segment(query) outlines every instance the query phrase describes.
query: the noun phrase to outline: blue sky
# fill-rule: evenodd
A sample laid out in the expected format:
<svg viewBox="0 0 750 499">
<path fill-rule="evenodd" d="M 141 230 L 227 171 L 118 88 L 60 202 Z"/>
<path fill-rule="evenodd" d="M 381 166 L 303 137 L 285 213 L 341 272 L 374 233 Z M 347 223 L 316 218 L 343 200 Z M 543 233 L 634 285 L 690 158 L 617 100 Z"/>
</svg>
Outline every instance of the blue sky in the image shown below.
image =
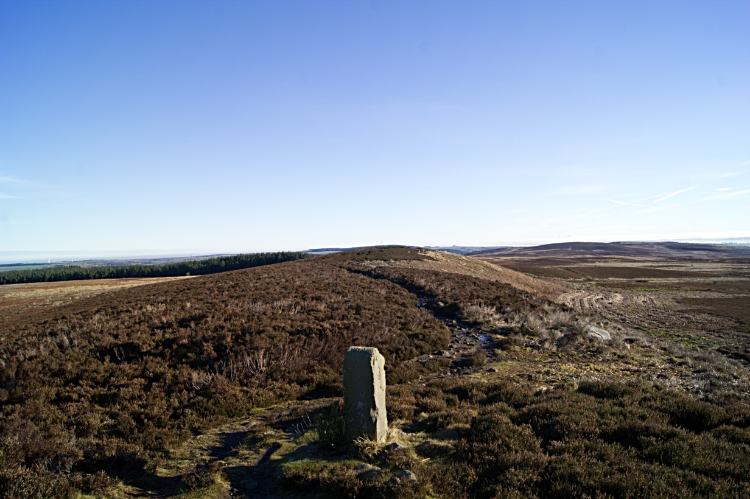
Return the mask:
<svg viewBox="0 0 750 499">
<path fill-rule="evenodd" d="M 107 1 L 4 1 L 0 3 L 0 251 L 251 251 L 394 243 L 420 245 L 499 245 L 584 240 L 727 238 L 750 236 L 750 3 L 746 1 L 470 1 L 276 1 Z"/>
</svg>

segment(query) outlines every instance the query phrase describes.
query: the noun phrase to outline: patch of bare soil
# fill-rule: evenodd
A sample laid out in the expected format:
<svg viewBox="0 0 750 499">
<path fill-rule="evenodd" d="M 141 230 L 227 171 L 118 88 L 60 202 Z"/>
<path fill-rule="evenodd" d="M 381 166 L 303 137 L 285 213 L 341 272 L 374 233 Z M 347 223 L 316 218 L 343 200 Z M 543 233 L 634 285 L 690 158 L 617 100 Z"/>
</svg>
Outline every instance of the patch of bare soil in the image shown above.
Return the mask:
<svg viewBox="0 0 750 499">
<path fill-rule="evenodd" d="M 496 356 L 493 343 L 489 334 L 481 329 L 464 322 L 434 314 L 432 309 L 433 301 L 424 296 L 418 296 L 418 309 L 427 310 L 448 327 L 451 333 L 451 340 L 447 349 L 414 359 L 413 362 L 422 362 L 435 356 L 450 360 L 450 364 L 436 373 L 421 377 L 419 382 L 425 382 L 432 379 L 465 375 L 475 370 L 474 368 L 496 360 Z"/>
<path fill-rule="evenodd" d="M 600 289 L 581 288 L 561 295 L 558 300 L 580 314 L 600 317 L 637 328 L 646 329 L 662 328 L 683 330 L 712 331 L 732 330 L 736 326 L 736 322 L 723 317 L 685 312 L 677 301 L 694 297 L 701 293 L 672 293 L 615 291 Z"/>
<path fill-rule="evenodd" d="M 571 291 L 559 295 L 558 301 L 567 305 L 580 314 L 600 317 L 643 330 L 658 332 L 662 337 L 676 334 L 693 336 L 691 344 L 710 343 L 716 348 L 741 349 L 747 332 L 750 288 L 750 266 L 744 259 L 664 260 L 633 259 L 629 261 L 616 261 L 612 260 L 593 262 L 588 258 L 594 256 L 590 253 L 573 258 L 560 265 L 537 265 L 532 261 L 512 268 L 540 278 L 566 285 Z"/>
<path fill-rule="evenodd" d="M 750 280 L 747 276 L 750 269 L 750 265 L 741 260 L 687 263 L 682 260 L 669 262 L 661 261 L 620 262 L 614 265 L 594 264 L 578 262 L 574 265 L 534 267 L 535 275 L 545 274 L 547 279 L 566 284 L 569 291 L 558 296 L 558 302 L 563 303 L 579 314 L 600 318 L 644 334 L 671 347 L 697 348 L 702 351 L 719 353 L 729 358 L 750 364 L 750 333 L 748 329 L 750 305 Z M 692 277 L 641 277 L 658 270 L 656 267 L 675 269 Z M 584 274 L 590 278 L 581 279 Z M 596 281 L 588 279 L 597 277 Z"/>
<path fill-rule="evenodd" d="M 641 279 L 631 280 L 624 280 L 614 282 L 610 280 L 604 281 L 595 281 L 591 283 L 595 286 L 602 288 L 637 291 L 690 291 L 731 294 L 750 294 L 750 280 L 746 279 L 741 280 L 732 278 L 710 278 L 699 280 L 692 279 L 660 280 Z"/>
</svg>

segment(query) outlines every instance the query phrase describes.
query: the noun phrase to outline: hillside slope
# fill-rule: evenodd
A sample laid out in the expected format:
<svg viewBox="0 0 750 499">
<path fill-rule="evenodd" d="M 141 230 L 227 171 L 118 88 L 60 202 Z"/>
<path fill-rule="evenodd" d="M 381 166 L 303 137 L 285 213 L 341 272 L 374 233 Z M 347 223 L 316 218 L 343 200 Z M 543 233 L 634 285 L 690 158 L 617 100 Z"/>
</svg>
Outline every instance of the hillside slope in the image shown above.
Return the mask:
<svg viewBox="0 0 750 499">
<path fill-rule="evenodd" d="M 645 243 L 613 243 L 569 242 L 527 247 L 503 248 L 476 252 L 469 255 L 480 259 L 495 260 L 508 264 L 521 261 L 528 264 L 534 260 L 562 262 L 569 259 L 575 259 L 579 260 L 583 258 L 593 261 L 605 259 L 613 260 L 654 259 L 709 259 L 732 258 L 750 258 L 750 247 L 740 246 L 685 243 L 667 242 Z"/>
<path fill-rule="evenodd" d="M 410 269 L 463 275 L 498 282 L 529 293 L 551 299 L 566 291 L 564 287 L 525 275 L 525 274 L 484 261 L 452 253 L 414 248 L 396 250 L 391 247 L 382 248 L 376 247 L 351 252 L 344 254 L 336 254 L 325 257 L 329 260 L 347 265 L 352 268 L 369 269 L 387 268 L 400 269 Z"/>
<path fill-rule="evenodd" d="M 749 490 L 750 414 L 746 395 L 747 373 L 736 363 L 656 342 L 627 326 L 580 314 L 554 302 L 566 288 L 471 258 L 415 248 L 380 246 L 296 261 L 113 291 L 20 317 L 2 326 L 0 358 L 0 495 L 11 497 L 73 497 L 79 490 L 100 497 L 174 496 L 195 498 L 256 497 L 490 497 L 513 494 L 518 497 L 595 496 L 632 497 L 680 496 L 696 486 L 708 496 L 737 495 Z M 341 369 L 344 350 L 353 344 L 377 347 L 385 355 L 391 442 L 404 446 L 394 453 L 365 441 L 350 446 L 340 440 Z M 369 481 L 356 475 L 367 463 L 384 471 Z M 606 327 L 611 340 L 604 341 L 587 333 L 592 326 Z M 710 461 L 679 460 L 693 447 Z M 407 470 L 417 475 L 415 482 L 392 480 Z"/>
<path fill-rule="evenodd" d="M 2 404 L 1 435 L 22 435 L 25 443 L 5 440 L 5 453 L 30 467 L 43 462 L 53 462 L 53 470 L 106 471 L 116 477 L 124 474 L 112 460 L 124 452 L 142 466 L 159 461 L 171 447 L 203 428 L 267 404 L 310 394 L 336 394 L 344 350 L 353 343 L 375 346 L 387 357 L 389 382 L 406 381 L 441 368 L 446 363 L 428 359 L 418 362 L 407 361 L 448 347 L 450 331 L 426 310 L 419 310 L 417 296 L 387 279 L 372 278 L 353 268 L 364 262 L 357 251 L 335 255 L 113 291 L 21 317 L 4 325 L 0 355 L 0 400 Z M 504 293 L 510 302 L 523 305 L 518 289 L 483 278 L 477 281 Z M 366 261 L 406 261 L 409 249 L 387 248 Z M 452 309 L 459 312 L 462 305 L 456 302 Z"/>
</svg>

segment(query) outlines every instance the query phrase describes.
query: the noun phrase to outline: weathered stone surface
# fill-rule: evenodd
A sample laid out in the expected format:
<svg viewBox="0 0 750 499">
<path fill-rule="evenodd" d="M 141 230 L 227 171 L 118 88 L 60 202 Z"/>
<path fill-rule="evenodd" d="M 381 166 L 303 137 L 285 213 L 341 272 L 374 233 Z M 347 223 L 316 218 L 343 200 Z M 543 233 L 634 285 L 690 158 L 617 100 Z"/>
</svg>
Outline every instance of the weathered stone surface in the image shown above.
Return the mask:
<svg viewBox="0 0 750 499">
<path fill-rule="evenodd" d="M 410 471 L 404 471 L 395 476 L 401 480 L 412 481 L 416 481 L 417 479 L 415 475 L 415 474 Z"/>
<path fill-rule="evenodd" d="M 594 337 L 601 340 L 610 340 L 611 338 L 609 332 L 603 329 L 592 326 L 586 326 L 585 331 L 589 336 Z"/>
<path fill-rule="evenodd" d="M 386 389 L 386 383 L 384 367 L 385 360 L 376 348 L 366 347 L 350 347 L 345 354 L 343 373 L 344 379 L 344 408 L 346 415 L 346 435 L 351 441 L 361 437 L 370 438 L 380 443 L 385 442 L 387 435 L 387 421 L 385 395 Z"/>
<path fill-rule="evenodd" d="M 409 433 L 404 432 L 401 428 L 396 427 L 391 429 L 389 434 L 392 438 L 397 439 L 408 439 L 412 437 L 413 435 Z"/>
<path fill-rule="evenodd" d="M 391 478 L 389 482 L 396 484 L 402 483 L 416 482 L 417 480 L 415 474 L 410 471 L 402 471 L 402 472 Z"/>
<path fill-rule="evenodd" d="M 407 449 L 409 448 L 396 442 L 387 445 L 385 450 L 389 453 L 397 452 L 403 450 Z"/>
<path fill-rule="evenodd" d="M 380 468 L 364 463 L 360 463 L 354 467 L 354 470 L 357 474 L 357 478 L 362 481 L 375 479 L 381 471 Z"/>
</svg>

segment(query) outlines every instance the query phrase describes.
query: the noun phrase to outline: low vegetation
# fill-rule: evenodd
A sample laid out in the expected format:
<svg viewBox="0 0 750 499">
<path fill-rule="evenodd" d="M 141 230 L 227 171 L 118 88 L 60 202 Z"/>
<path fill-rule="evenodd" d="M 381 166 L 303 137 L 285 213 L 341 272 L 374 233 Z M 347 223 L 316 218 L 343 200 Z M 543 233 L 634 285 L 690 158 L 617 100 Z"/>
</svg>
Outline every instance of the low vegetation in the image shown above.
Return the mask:
<svg viewBox="0 0 750 499">
<path fill-rule="evenodd" d="M 64 474 L 71 472 L 95 473 L 101 471 L 121 479 L 143 474 L 147 464 L 153 469 L 175 445 L 212 424 L 248 413 L 254 408 L 316 392 L 326 393 L 338 386 L 344 350 L 352 344 L 376 345 L 388 360 L 388 367 L 404 379 L 441 366 L 424 364 L 417 369 L 400 367 L 407 360 L 448 346 L 449 331 L 426 311 L 417 310 L 415 296 L 390 282 L 374 280 L 315 260 L 305 260 L 125 290 L 91 298 L 28 320 L 8 324 L 2 334 L 3 349 L 0 353 L 1 444 L 6 474 L 22 465 L 29 474 L 40 467 Z"/>
<path fill-rule="evenodd" d="M 518 498 L 597 497 L 622 498 L 659 497 L 744 497 L 750 494 L 750 406 L 742 404 L 719 405 L 700 401 L 681 393 L 642 383 L 581 382 L 578 387 L 562 386 L 539 392 L 528 386 L 502 381 L 455 379 L 434 381 L 424 386 L 404 385 L 389 387 L 387 400 L 390 419 L 409 429 L 409 434 L 394 430 L 391 439 L 403 446 L 399 447 L 363 442 L 347 449 L 340 443 L 341 458 L 337 461 L 322 457 L 288 464 L 284 467 L 284 483 L 297 490 L 327 493 L 332 497 L 369 498 L 389 497 L 402 498 L 450 497 L 455 498 Z M 366 476 L 357 471 L 357 462 L 368 463 L 381 471 Z M 415 474 L 416 481 L 395 480 L 404 470 Z"/>
<path fill-rule="evenodd" d="M 545 293 L 517 287 L 461 269 L 462 260 L 436 261 L 430 253 L 413 248 L 389 247 L 364 249 L 109 292 L 19 317 L 3 325 L 0 346 L 0 497 L 74 497 L 81 492 L 99 497 L 123 496 L 123 484 L 146 487 L 160 480 L 173 480 L 157 493 L 185 497 L 222 497 L 228 487 L 248 486 L 247 495 L 380 498 L 546 497 L 741 497 L 750 495 L 750 413 L 746 368 L 719 352 L 727 343 L 681 344 L 642 328 L 606 321 L 611 340 L 603 341 L 586 333 L 591 326 L 604 327 L 602 317 L 586 314 L 580 301 L 556 302 Z M 391 438 L 395 448 L 366 441 L 347 446 L 341 426 L 341 368 L 345 349 L 352 345 L 375 346 L 385 356 Z M 220 426 L 238 425 L 235 439 L 218 454 L 192 454 L 187 450 Z M 265 483 L 249 483 L 248 470 L 261 468 Z M 317 403 L 308 415 L 284 407 Z M 276 422 L 260 414 L 279 403 Z M 734 349 L 732 358 L 742 359 L 748 350 Z M 245 454 L 250 464 L 229 466 Z"/>
</svg>

